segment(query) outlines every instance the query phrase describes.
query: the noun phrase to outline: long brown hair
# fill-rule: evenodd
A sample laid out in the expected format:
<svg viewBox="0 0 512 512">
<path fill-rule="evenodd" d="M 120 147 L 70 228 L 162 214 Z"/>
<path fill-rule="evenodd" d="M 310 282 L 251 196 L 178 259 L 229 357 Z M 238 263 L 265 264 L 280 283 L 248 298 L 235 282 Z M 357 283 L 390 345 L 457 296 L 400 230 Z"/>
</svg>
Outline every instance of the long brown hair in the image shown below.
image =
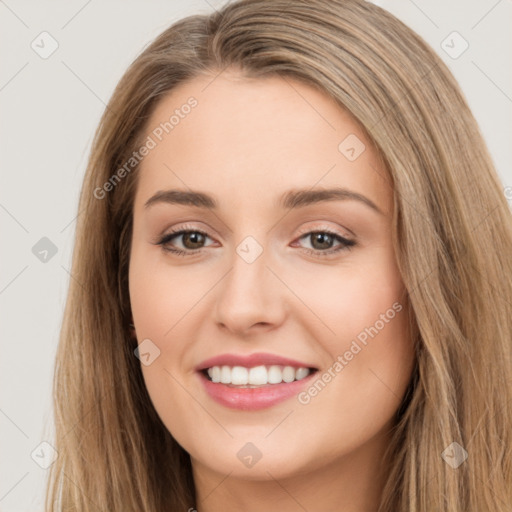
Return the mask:
<svg viewBox="0 0 512 512">
<path fill-rule="evenodd" d="M 415 33 L 383 9 L 363 0 L 243 0 L 230 3 L 216 13 L 188 17 L 172 25 L 141 53 L 119 82 L 96 132 L 80 198 L 70 284 L 56 361 L 54 384 L 55 444 L 59 455 L 51 470 L 47 493 L 47 510 L 184 511 L 195 505 L 190 458 L 171 436 L 152 407 L 134 350 L 138 346 L 129 329 L 131 311 L 127 282 L 132 224 L 132 208 L 137 179 L 137 165 L 115 182 L 113 177 L 141 145 L 146 123 L 161 97 L 179 85 L 201 74 L 215 75 L 230 67 L 249 77 L 276 75 L 305 82 L 329 95 L 354 115 L 379 151 L 390 173 L 394 196 L 393 239 L 400 272 L 407 289 L 415 325 L 416 367 L 406 399 L 399 409 L 389 451 L 392 463 L 378 512 L 431 512 L 435 510 L 474 512 L 511 510 L 512 496 L 512 216 L 481 134 L 456 81 L 438 56 Z M 468 456 L 459 466 L 449 463 L 454 454 Z"/>
</svg>

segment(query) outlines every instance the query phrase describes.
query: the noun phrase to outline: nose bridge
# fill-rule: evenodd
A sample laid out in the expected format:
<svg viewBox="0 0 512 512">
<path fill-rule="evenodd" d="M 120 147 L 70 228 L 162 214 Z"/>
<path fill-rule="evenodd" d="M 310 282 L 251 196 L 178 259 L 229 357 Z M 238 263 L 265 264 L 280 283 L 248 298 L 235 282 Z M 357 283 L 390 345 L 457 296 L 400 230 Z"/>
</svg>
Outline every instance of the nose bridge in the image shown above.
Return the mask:
<svg viewBox="0 0 512 512">
<path fill-rule="evenodd" d="M 254 236 L 247 236 L 235 247 L 230 271 L 226 275 L 220 288 L 216 303 L 216 320 L 232 330 L 243 331 L 255 324 L 271 324 L 278 323 L 283 310 L 283 300 L 282 293 L 279 289 L 279 282 L 267 267 L 270 263 L 270 253 Z"/>
<path fill-rule="evenodd" d="M 268 289 L 270 285 L 268 277 L 269 271 L 266 265 L 270 263 L 268 250 L 252 236 L 246 236 L 235 248 L 235 253 L 232 259 L 232 268 L 227 277 L 228 282 L 224 291 L 226 295 L 232 295 L 235 300 L 242 302 L 253 307 L 264 301 L 269 291 Z"/>
</svg>

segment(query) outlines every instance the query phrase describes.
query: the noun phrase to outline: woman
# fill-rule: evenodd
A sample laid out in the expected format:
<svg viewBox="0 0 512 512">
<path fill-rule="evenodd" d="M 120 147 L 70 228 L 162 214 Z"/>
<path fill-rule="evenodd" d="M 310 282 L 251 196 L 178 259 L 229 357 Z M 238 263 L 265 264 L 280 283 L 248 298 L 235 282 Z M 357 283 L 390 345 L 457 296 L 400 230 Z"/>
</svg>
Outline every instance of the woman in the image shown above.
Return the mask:
<svg viewBox="0 0 512 512">
<path fill-rule="evenodd" d="M 509 510 L 511 504 L 512 298 L 512 219 L 498 179 L 474 119 L 451 73 L 430 48 L 413 32 L 385 11 L 365 1 L 287 1 L 241 0 L 209 16 L 193 16 L 175 23 L 137 58 L 118 85 L 97 131 L 82 190 L 71 281 L 55 372 L 56 447 L 59 453 L 48 489 L 48 510 L 229 510 L 458 511 Z"/>
</svg>

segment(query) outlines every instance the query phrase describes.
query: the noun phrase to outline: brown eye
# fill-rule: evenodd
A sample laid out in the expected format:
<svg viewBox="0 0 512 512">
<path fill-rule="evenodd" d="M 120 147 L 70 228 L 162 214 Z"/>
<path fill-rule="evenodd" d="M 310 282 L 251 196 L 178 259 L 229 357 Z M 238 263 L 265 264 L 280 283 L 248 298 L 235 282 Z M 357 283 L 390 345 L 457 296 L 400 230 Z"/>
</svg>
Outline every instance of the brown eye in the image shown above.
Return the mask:
<svg viewBox="0 0 512 512">
<path fill-rule="evenodd" d="M 163 250 L 180 255 L 185 255 L 188 253 L 192 254 L 207 246 L 205 245 L 206 239 L 210 238 L 206 233 L 196 230 L 179 230 L 181 231 L 172 232 L 162 237 L 156 244 L 162 246 Z"/>
<path fill-rule="evenodd" d="M 205 238 L 204 234 L 200 232 L 194 231 L 188 231 L 190 232 L 185 232 L 181 234 L 182 238 L 182 242 L 186 249 L 196 249 L 201 248 L 201 244 L 204 244 Z"/>
<path fill-rule="evenodd" d="M 299 240 L 305 240 L 309 242 L 310 247 L 304 247 L 304 250 L 309 253 L 320 256 L 327 256 L 345 250 L 349 250 L 356 245 L 356 241 L 347 239 L 335 233 L 325 230 L 323 231 L 312 231 L 305 234 L 300 237 Z M 332 246 L 337 242 L 339 243 L 335 246 Z"/>
<path fill-rule="evenodd" d="M 315 232 L 308 235 L 310 238 L 311 244 L 315 250 L 321 250 L 330 249 L 335 240 L 335 237 L 328 233 L 322 232 Z"/>
</svg>

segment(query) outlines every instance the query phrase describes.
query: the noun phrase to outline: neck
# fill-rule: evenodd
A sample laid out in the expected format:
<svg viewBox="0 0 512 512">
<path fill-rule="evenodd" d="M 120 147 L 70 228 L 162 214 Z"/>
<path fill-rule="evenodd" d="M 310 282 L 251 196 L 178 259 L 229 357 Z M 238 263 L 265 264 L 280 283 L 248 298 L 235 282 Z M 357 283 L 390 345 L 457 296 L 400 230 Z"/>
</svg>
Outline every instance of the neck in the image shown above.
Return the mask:
<svg viewBox="0 0 512 512">
<path fill-rule="evenodd" d="M 355 451 L 340 457 L 311 471 L 296 472 L 291 475 L 277 477 L 267 470 L 260 480 L 250 480 L 234 476 L 233 473 L 221 474 L 203 465 L 198 460 L 192 460 L 192 464 L 197 498 L 197 512 L 262 512 L 291 512 L 315 510 L 353 512 L 375 512 L 379 509 L 380 498 L 388 469 L 383 460 L 385 449 L 389 440 L 389 435 L 383 435 L 374 438 Z"/>
</svg>

